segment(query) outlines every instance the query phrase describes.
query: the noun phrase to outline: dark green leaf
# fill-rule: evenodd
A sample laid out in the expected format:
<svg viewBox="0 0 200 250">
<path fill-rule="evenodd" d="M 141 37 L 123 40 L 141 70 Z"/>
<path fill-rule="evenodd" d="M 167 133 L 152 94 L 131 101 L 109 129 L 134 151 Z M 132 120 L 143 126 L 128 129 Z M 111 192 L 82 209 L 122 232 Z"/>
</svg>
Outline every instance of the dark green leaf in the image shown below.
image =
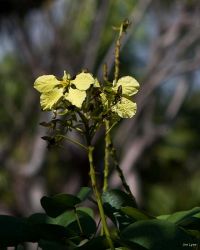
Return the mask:
<svg viewBox="0 0 200 250">
<path fill-rule="evenodd" d="M 126 206 L 128 207 L 123 207 L 122 206 L 121 211 L 130 217 L 136 220 L 136 221 L 141 220 L 151 219 L 155 217 L 150 216 L 138 209 L 133 207 L 130 207 Z"/>
<path fill-rule="evenodd" d="M 77 195 L 78 198 L 82 201 L 83 201 L 87 199 L 91 193 L 92 189 L 88 187 L 82 187 Z"/>
<path fill-rule="evenodd" d="M 136 205 L 135 201 L 127 194 L 119 190 L 114 189 L 116 190 L 111 190 L 107 192 L 104 192 L 102 196 L 103 203 L 106 215 L 107 215 L 120 230 L 128 225 L 134 221 L 134 220 L 121 211 L 121 207 L 126 206 L 135 207 Z"/>
<path fill-rule="evenodd" d="M 27 222 L 31 224 L 40 224 L 47 223 L 49 217 L 44 213 L 36 213 L 31 215 L 27 218 Z"/>
<path fill-rule="evenodd" d="M 68 225 L 69 224 L 74 221 L 75 218 L 74 211 L 67 211 L 58 216 L 54 218 L 49 218 L 48 222 L 51 224 L 61 225 L 62 226 L 67 227 Z"/>
<path fill-rule="evenodd" d="M 25 219 L 11 216 L 4 215 L 0 215 L 0 246 L 13 246 L 26 241 L 32 241 L 32 242 L 36 241 L 37 237 L 37 236 L 33 230 L 31 228 Z"/>
<path fill-rule="evenodd" d="M 48 216 L 55 218 L 61 214 L 66 211 L 74 208 L 75 206 L 76 205 L 80 203 L 80 199 L 78 197 L 68 194 L 59 194 L 52 197 L 48 197 L 44 196 L 41 200 L 41 204 Z"/>
<path fill-rule="evenodd" d="M 58 242 L 48 241 L 44 240 L 40 240 L 42 241 L 39 241 L 39 247 L 43 250 L 68 250 L 67 246 L 65 246 L 62 244 Z"/>
<path fill-rule="evenodd" d="M 148 249 L 155 250 L 174 250 L 183 249 L 183 243 L 191 243 L 197 244 L 193 237 L 188 234 L 183 230 L 173 223 L 156 219 L 151 219 L 153 220 L 149 220 L 139 221 L 134 223 L 130 225 L 122 231 L 121 238 L 123 242 L 123 239 L 126 243 L 131 242 L 130 243 L 136 243 Z M 185 247 L 184 249 L 190 249 Z"/>
<path fill-rule="evenodd" d="M 77 222 L 77 218 L 75 212 L 76 211 L 68 211 L 55 218 L 50 218 L 49 223 L 51 223 L 63 226 L 67 229 L 68 234 L 72 236 L 76 236 L 81 235 L 81 232 L 79 226 Z M 93 218 L 93 213 L 91 212 L 92 210 L 88 208 L 78 208 L 77 210 L 76 208 L 77 215 L 79 219 L 83 233 L 83 234 L 88 236 L 96 232 L 96 224 Z"/>
<path fill-rule="evenodd" d="M 47 224 L 35 224 L 34 226 L 33 224 L 33 229 L 37 232 L 39 240 L 40 239 L 48 240 L 52 241 L 57 240 L 61 241 L 64 237 L 68 237 L 68 235 L 64 227 L 59 225 Z"/>
<path fill-rule="evenodd" d="M 86 213 L 82 211 L 78 210 L 77 211 L 77 215 L 79 219 L 83 234 L 83 235 L 88 237 L 96 232 L 96 224 L 94 220 Z M 72 236 L 74 236 L 78 234 L 79 231 L 81 236 L 81 234 L 82 234 L 80 230 L 79 226 L 77 222 L 76 216 L 75 215 L 74 221 L 69 224 L 66 228 L 69 233 L 71 233 Z"/>
<path fill-rule="evenodd" d="M 122 191 L 117 189 L 114 189 L 103 193 L 102 198 L 103 202 L 108 204 L 112 207 L 117 209 L 121 209 L 119 208 L 127 206 L 133 207 L 137 207 L 135 200 L 134 200 L 126 193 Z"/>
<path fill-rule="evenodd" d="M 90 217 L 94 219 L 94 213 L 92 209 L 88 207 L 79 207 L 78 206 L 77 211 L 81 211 L 89 215 Z"/>
<path fill-rule="evenodd" d="M 188 229 L 195 229 L 200 230 L 200 207 L 196 207 L 190 210 L 185 211 L 181 211 L 174 213 L 170 215 L 159 216 L 156 218 L 169 221 L 174 223 L 180 226 L 184 227 Z"/>
<path fill-rule="evenodd" d="M 94 238 L 89 241 L 83 245 L 76 248 L 76 250 L 104 250 L 108 249 L 108 244 L 106 238 L 104 236 L 100 236 L 95 238 Z"/>
</svg>

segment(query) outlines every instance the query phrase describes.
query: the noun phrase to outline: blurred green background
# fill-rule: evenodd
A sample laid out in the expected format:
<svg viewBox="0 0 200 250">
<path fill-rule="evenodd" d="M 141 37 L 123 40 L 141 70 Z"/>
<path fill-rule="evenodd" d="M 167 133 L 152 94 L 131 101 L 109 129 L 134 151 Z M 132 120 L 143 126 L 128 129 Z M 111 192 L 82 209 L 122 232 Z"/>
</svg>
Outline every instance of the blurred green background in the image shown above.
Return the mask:
<svg viewBox="0 0 200 250">
<path fill-rule="evenodd" d="M 196 0 L 67 0 L 42 0 L 32 1 L 2 0 L 0 14 L 0 178 L 0 212 L 8 214 L 28 215 L 41 209 L 39 201 L 42 195 L 63 192 L 75 193 L 82 185 L 89 185 L 87 157 L 82 150 L 67 142 L 57 148 L 47 151 L 45 142 L 40 138 L 46 134 L 45 128 L 39 126 L 39 122 L 51 120 L 52 114 L 40 110 L 38 93 L 33 89 L 33 82 L 41 74 L 54 74 L 61 78 L 64 69 L 74 75 L 86 68 L 101 79 L 102 77 L 102 67 L 105 61 L 108 65 L 110 79 L 112 79 L 114 59 L 114 46 L 117 34 L 113 27 L 119 26 L 126 17 L 132 23 L 122 41 L 120 75 L 133 75 L 141 84 L 141 88 L 136 97 L 138 112 L 134 118 L 121 121 L 112 131 L 112 136 L 119 155 L 120 164 L 135 195 L 140 207 L 156 215 L 194 207 L 200 204 L 200 141 L 199 137 L 200 123 L 200 2 Z M 98 171 L 102 168 L 103 160 L 102 156 L 103 131 L 99 131 L 96 140 L 97 148 L 95 154 Z M 110 179 L 110 186 L 115 187 L 120 185 L 119 178 L 113 173 Z M 73 132 L 69 136 L 78 137 Z"/>
</svg>

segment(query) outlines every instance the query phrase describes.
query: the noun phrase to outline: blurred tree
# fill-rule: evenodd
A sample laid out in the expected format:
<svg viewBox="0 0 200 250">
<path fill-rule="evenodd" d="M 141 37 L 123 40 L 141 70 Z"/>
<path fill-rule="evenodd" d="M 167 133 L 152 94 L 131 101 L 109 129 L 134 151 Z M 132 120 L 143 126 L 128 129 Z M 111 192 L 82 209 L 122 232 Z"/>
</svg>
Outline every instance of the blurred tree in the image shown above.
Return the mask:
<svg viewBox="0 0 200 250">
<path fill-rule="evenodd" d="M 7 17 L 10 15 L 16 15 L 20 17 L 24 17 L 29 12 L 36 8 L 40 7 L 40 6 L 46 2 L 50 2 L 51 1 L 43 0 L 29 0 L 28 2 L 25 0 L 21 0 L 19 5 L 19 1 L 15 0 L 2 0 L 1 2 L 0 15 L 1 19 L 3 17 Z"/>
</svg>

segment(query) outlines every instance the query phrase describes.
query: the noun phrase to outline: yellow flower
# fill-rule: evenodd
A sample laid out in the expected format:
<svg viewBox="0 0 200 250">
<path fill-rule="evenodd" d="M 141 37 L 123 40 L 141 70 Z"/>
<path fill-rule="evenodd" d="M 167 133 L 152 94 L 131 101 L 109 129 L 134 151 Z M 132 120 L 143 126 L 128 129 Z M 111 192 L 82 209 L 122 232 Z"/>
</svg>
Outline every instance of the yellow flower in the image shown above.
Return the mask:
<svg viewBox="0 0 200 250">
<path fill-rule="evenodd" d="M 132 101 L 130 97 L 134 95 L 138 92 L 139 86 L 139 84 L 136 79 L 130 76 L 126 76 L 121 78 L 115 83 L 114 81 L 113 86 L 110 90 L 111 90 L 111 92 L 107 97 L 106 96 L 105 94 L 101 94 L 102 102 L 104 106 L 104 107 L 108 108 L 108 104 L 110 100 L 110 107 L 112 112 L 116 113 L 119 117 L 124 118 L 130 118 L 134 116 L 136 112 L 137 107 L 136 103 Z M 116 98 L 118 99 L 115 104 L 115 99 L 113 102 L 113 93 L 115 96 L 120 95 Z M 120 88 L 122 88 L 121 89 L 120 93 L 118 93 Z M 109 99 L 110 94 L 111 94 L 111 98 Z"/>
<path fill-rule="evenodd" d="M 136 79 L 130 76 L 126 76 L 119 79 L 115 85 L 115 82 L 113 88 L 112 86 L 113 91 L 117 94 L 118 90 L 120 87 L 121 85 L 121 98 L 118 99 L 120 99 L 116 104 L 111 107 L 111 110 L 116 113 L 122 118 L 130 118 L 134 116 L 136 112 L 137 108 L 137 107 L 136 103 L 131 100 L 130 97 L 134 95 L 138 92 L 139 86 L 139 84 Z"/>
<path fill-rule="evenodd" d="M 54 109 L 59 102 L 60 100 L 64 99 L 68 100 L 71 104 L 77 106 L 75 107 L 81 108 L 84 101 L 86 97 L 86 90 L 89 89 L 92 84 L 95 84 L 95 80 L 91 74 L 87 73 L 82 73 L 78 74 L 74 80 L 70 80 L 70 75 L 65 72 L 64 73 L 63 78 L 60 82 L 54 75 L 45 75 L 38 77 L 34 83 L 34 88 L 41 93 L 40 101 L 42 109 L 45 110 L 50 110 Z"/>
<path fill-rule="evenodd" d="M 63 96 L 63 92 L 62 81 L 57 80 L 57 78 L 53 75 L 44 75 L 39 77 L 38 77 L 34 83 L 34 88 L 41 93 L 40 101 L 42 109 L 45 110 L 51 110 L 58 102 L 62 97 Z"/>
<path fill-rule="evenodd" d="M 71 81 L 71 86 L 73 87 L 70 87 L 68 92 L 66 92 L 65 97 L 65 99 L 69 101 L 72 105 L 74 105 L 79 108 L 81 108 L 84 101 L 86 97 L 86 90 L 90 88 L 91 85 L 95 84 L 95 80 L 91 74 L 89 73 L 83 73 L 85 72 L 78 74 L 75 79 Z M 74 90 L 73 86 L 74 84 L 75 88 Z"/>
</svg>

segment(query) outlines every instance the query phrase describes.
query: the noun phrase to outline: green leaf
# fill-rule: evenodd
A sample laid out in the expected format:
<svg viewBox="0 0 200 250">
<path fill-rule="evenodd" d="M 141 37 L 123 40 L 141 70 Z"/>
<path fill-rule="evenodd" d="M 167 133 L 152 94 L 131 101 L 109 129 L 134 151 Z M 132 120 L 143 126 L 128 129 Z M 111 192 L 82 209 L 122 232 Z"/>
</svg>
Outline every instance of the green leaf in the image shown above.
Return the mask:
<svg viewBox="0 0 200 250">
<path fill-rule="evenodd" d="M 80 211 L 81 211 L 87 214 L 92 218 L 94 219 L 94 212 L 91 208 L 87 207 L 79 207 L 75 210 Z"/>
<path fill-rule="evenodd" d="M 121 87 L 122 85 L 122 94 L 125 95 L 130 96 L 134 95 L 138 92 L 139 86 L 139 85 L 138 81 L 134 78 L 130 76 L 127 76 L 120 78 L 117 82 L 116 86 L 113 87 L 113 89 L 116 93 L 120 85 Z"/>
<path fill-rule="evenodd" d="M 32 241 L 32 242 L 36 241 L 37 238 L 34 232 L 26 221 L 26 219 L 14 217 L 13 216 L 1 215 L 0 216 L 0 246 L 14 246 L 20 243 L 27 241 Z"/>
<path fill-rule="evenodd" d="M 136 220 L 136 221 L 141 220 L 146 220 L 154 218 L 155 217 L 150 216 L 146 214 L 140 210 L 136 208 L 132 207 L 125 206 L 127 207 L 122 207 L 121 210 L 123 212 L 130 217 Z"/>
<path fill-rule="evenodd" d="M 89 241 L 83 245 L 76 248 L 76 250 L 104 250 L 108 249 L 108 244 L 106 239 L 105 236 L 100 236 L 95 238 L 94 238 Z"/>
<path fill-rule="evenodd" d="M 60 240 L 64 238 L 62 237 L 67 237 L 67 233 L 64 227 L 61 225 L 48 224 L 50 219 L 46 214 L 42 213 L 36 213 L 27 218 L 27 222 L 31 228 L 36 234 L 38 241 L 39 239 L 52 240 Z"/>
<path fill-rule="evenodd" d="M 103 193 L 102 198 L 103 202 L 108 204 L 117 209 L 120 209 L 121 207 L 130 206 L 137 207 L 136 201 L 131 198 L 128 194 L 120 190 L 116 189 L 113 189 Z"/>
<path fill-rule="evenodd" d="M 34 224 L 32 225 L 32 229 L 36 232 L 38 236 L 38 240 L 37 241 L 40 239 L 48 240 L 53 241 L 53 240 L 60 241 L 64 238 L 70 237 L 69 236 L 69 235 L 63 226 L 50 224 L 46 224 L 42 223 L 44 224 Z"/>
<path fill-rule="evenodd" d="M 54 88 L 61 84 L 61 82 L 57 80 L 57 78 L 53 75 L 44 75 L 39 77 L 35 80 L 34 84 L 34 88 L 41 93 L 46 93 L 51 91 L 55 89 Z"/>
<path fill-rule="evenodd" d="M 75 206 L 76 205 L 80 203 L 80 199 L 78 197 L 68 194 L 59 194 L 52 197 L 48 197 L 44 196 L 41 200 L 41 204 L 48 216 L 53 217 L 53 218 L 58 216 L 64 212 L 68 210 L 73 209 Z"/>
<path fill-rule="evenodd" d="M 195 237 L 196 238 L 200 240 L 200 231 L 194 230 L 187 230 L 188 234 L 190 234 L 190 235 Z"/>
<path fill-rule="evenodd" d="M 77 215 L 79 219 L 80 223 L 83 233 L 83 235 L 87 237 L 87 238 L 96 232 L 96 224 L 92 217 L 90 216 L 86 213 L 82 211 L 78 210 L 77 211 Z M 80 231 L 79 225 L 78 225 L 76 217 L 74 217 L 74 221 L 69 224 L 68 225 L 66 228 L 69 234 L 70 232 L 71 236 L 77 236 L 78 232 L 81 236 L 82 233 Z"/>
<path fill-rule="evenodd" d="M 129 248 L 125 247 L 119 247 L 115 248 L 115 250 L 131 250 Z"/>
<path fill-rule="evenodd" d="M 137 104 L 125 97 L 121 97 L 121 100 L 117 102 L 117 104 L 111 107 L 112 112 L 113 112 L 117 113 L 119 117 L 124 118 L 131 118 L 135 115 L 137 108 Z"/>
<path fill-rule="evenodd" d="M 92 191 L 92 189 L 88 187 L 81 187 L 81 188 L 78 194 L 77 195 L 78 198 L 82 201 L 86 200 L 88 198 Z"/>
<path fill-rule="evenodd" d="M 120 210 L 121 208 L 126 206 L 135 207 L 137 206 L 135 200 L 132 199 L 129 195 L 122 191 L 120 190 L 114 189 L 103 193 L 102 198 L 103 203 L 106 215 L 107 215 L 120 230 L 128 225 L 134 221 L 134 220 L 125 214 Z"/>
<path fill-rule="evenodd" d="M 192 237 L 183 230 L 173 223 L 156 219 L 149 220 L 139 221 L 132 224 L 127 227 L 122 231 L 121 236 L 122 241 L 124 241 L 128 244 L 128 242 L 132 243 L 136 243 L 148 249 L 155 250 L 172 250 L 183 249 L 183 243 L 185 242 L 192 243 L 196 244 L 196 242 L 193 237 Z M 190 248 L 184 248 L 185 250 Z"/>
<path fill-rule="evenodd" d="M 60 225 L 65 227 L 69 235 L 74 236 L 81 234 L 78 223 L 77 222 L 77 218 L 75 212 L 75 211 L 68 211 L 64 213 L 55 218 L 50 218 L 48 223 Z M 93 218 L 93 213 L 91 209 L 89 208 L 77 208 L 76 211 L 77 215 L 79 219 L 84 235 L 90 236 L 92 234 L 96 232 L 96 224 Z"/>
<path fill-rule="evenodd" d="M 159 216 L 156 218 L 169 221 L 174 223 L 185 228 L 190 229 L 195 229 L 200 230 L 200 207 L 196 207 L 190 210 L 185 211 L 181 211 L 174 213 L 170 215 Z"/>
<path fill-rule="evenodd" d="M 95 80 L 91 74 L 89 73 L 83 73 L 85 72 L 78 74 L 75 79 L 70 82 L 75 85 L 77 89 L 82 90 L 87 90 L 93 83 L 94 85 L 96 81 Z"/>
<path fill-rule="evenodd" d="M 68 248 L 64 245 L 58 242 L 49 241 L 45 240 L 41 240 L 40 242 L 39 240 L 39 247 L 43 250 L 67 250 Z"/>
<path fill-rule="evenodd" d="M 125 241 L 121 242 L 123 241 L 119 242 L 124 244 L 123 245 L 127 246 L 124 248 L 128 250 L 134 250 L 132 249 L 137 250 L 146 250 L 148 249 L 134 242 L 130 242 L 129 240 L 129 242 Z"/>
<path fill-rule="evenodd" d="M 72 105 L 74 105 L 79 108 L 81 108 L 84 101 L 86 97 L 86 91 L 80 91 L 82 90 L 70 88 L 68 93 L 65 94 L 65 99 L 69 101 Z"/>
<path fill-rule="evenodd" d="M 47 222 L 49 218 L 45 213 L 35 213 L 31 215 L 27 218 L 27 222 L 30 224 L 42 224 L 47 223 Z"/>
</svg>

